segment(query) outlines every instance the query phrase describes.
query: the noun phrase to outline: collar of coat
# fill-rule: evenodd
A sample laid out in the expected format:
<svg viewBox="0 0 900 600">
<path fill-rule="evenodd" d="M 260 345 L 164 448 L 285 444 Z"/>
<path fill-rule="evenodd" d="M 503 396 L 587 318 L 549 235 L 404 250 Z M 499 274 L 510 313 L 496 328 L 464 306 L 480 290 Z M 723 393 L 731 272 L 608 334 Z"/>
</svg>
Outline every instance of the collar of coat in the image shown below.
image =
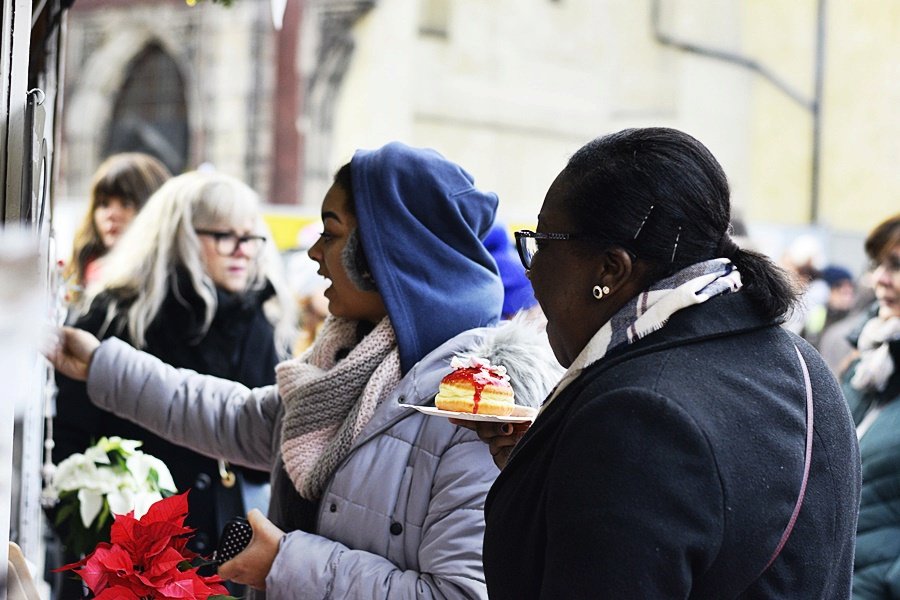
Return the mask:
<svg viewBox="0 0 900 600">
<path fill-rule="evenodd" d="M 602 373 L 625 361 L 648 354 L 707 340 L 732 336 L 764 328 L 779 326 L 783 321 L 769 319 L 761 315 L 747 294 L 739 292 L 715 297 L 704 303 L 693 306 L 677 312 L 672 315 L 666 326 L 633 343 L 616 347 L 601 359 L 584 369 L 569 385 L 564 395 L 577 392 Z M 565 407 L 568 403 L 541 412 L 526 436 L 518 443 L 509 460 L 504 472 L 524 448 L 534 443 L 544 429 L 552 429 L 565 412 Z"/>
</svg>

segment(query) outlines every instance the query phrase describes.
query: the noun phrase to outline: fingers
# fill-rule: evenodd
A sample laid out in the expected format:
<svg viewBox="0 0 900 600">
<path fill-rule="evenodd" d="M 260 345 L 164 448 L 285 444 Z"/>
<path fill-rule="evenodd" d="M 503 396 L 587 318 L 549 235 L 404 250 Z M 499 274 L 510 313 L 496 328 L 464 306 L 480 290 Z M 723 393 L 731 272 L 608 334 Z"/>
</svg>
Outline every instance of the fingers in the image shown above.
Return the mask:
<svg viewBox="0 0 900 600">
<path fill-rule="evenodd" d="M 476 422 L 449 418 L 450 423 L 475 431 L 481 440 L 486 443 L 496 465 L 502 470 L 505 466 L 512 450 L 531 425 L 531 422 L 519 422 L 515 423 L 501 422 Z"/>
<path fill-rule="evenodd" d="M 94 352 L 100 344 L 96 337 L 86 331 L 69 327 L 65 327 L 51 334 L 46 343 L 44 354 L 51 362 L 57 371 L 73 379 L 83 381 L 87 379 L 88 371 Z"/>
<path fill-rule="evenodd" d="M 496 428 L 497 434 L 485 440 L 489 445 L 490 452 L 494 461 L 498 468 L 502 470 L 505 466 L 513 449 L 524 435 L 530 426 L 530 422 L 524 423 L 502 423 Z"/>
<path fill-rule="evenodd" d="M 64 336 L 65 350 L 73 355 L 73 357 L 82 362 L 89 364 L 95 350 L 101 344 L 95 336 L 88 332 L 83 330 L 69 327 L 64 327 L 62 331 Z"/>
<path fill-rule="evenodd" d="M 531 425 L 531 422 L 505 423 L 507 422 L 477 422 L 450 418 L 449 421 L 454 424 L 476 432 L 481 440 L 488 444 L 494 439 L 512 436 L 517 441 Z"/>
<path fill-rule="evenodd" d="M 512 437 L 516 440 L 530 427 L 531 423 L 527 422 L 523 423 L 507 423 L 485 422 L 479 422 L 476 431 L 481 439 L 488 442 L 494 439 Z"/>
<path fill-rule="evenodd" d="M 239 554 L 219 567 L 218 574 L 223 578 L 258 589 L 265 589 L 265 580 L 270 570 L 278 551 L 279 544 L 284 532 L 268 519 L 257 509 L 252 509 L 246 517 L 253 531 L 253 536 L 247 547 Z"/>
<path fill-rule="evenodd" d="M 247 516 L 248 521 L 254 531 L 254 537 L 258 536 L 268 538 L 274 538 L 278 541 L 285 533 L 273 523 L 265 517 L 261 511 L 257 509 L 252 509 Z"/>
<path fill-rule="evenodd" d="M 493 438 L 489 444 L 489 449 L 493 459 L 498 468 L 502 470 L 505 466 L 511 453 L 519 441 L 523 434 L 511 435 Z"/>
<path fill-rule="evenodd" d="M 51 362 L 53 362 L 55 356 L 58 354 L 61 343 L 61 334 L 60 330 L 54 328 L 45 331 L 40 344 L 40 352 Z"/>
<path fill-rule="evenodd" d="M 496 466 L 501 470 L 504 469 L 508 461 L 510 455 L 514 446 L 511 447 L 499 449 L 496 453 L 492 453 L 492 457 Z"/>
<path fill-rule="evenodd" d="M 477 423 L 471 421 L 452 418 L 448 418 L 450 423 L 473 431 L 477 431 Z"/>
</svg>

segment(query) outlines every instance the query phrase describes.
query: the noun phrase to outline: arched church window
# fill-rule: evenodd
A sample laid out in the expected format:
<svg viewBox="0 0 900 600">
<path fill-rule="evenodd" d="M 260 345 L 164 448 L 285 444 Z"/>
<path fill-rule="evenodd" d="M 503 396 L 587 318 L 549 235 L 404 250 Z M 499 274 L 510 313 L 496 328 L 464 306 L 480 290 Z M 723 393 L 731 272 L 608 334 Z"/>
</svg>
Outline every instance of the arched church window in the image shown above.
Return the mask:
<svg viewBox="0 0 900 600">
<path fill-rule="evenodd" d="M 115 103 L 104 154 L 135 151 L 148 153 L 158 158 L 175 174 L 182 172 L 187 164 L 189 153 L 189 133 L 184 80 L 174 60 L 158 43 L 152 43 L 136 56 L 130 64 Z"/>
</svg>

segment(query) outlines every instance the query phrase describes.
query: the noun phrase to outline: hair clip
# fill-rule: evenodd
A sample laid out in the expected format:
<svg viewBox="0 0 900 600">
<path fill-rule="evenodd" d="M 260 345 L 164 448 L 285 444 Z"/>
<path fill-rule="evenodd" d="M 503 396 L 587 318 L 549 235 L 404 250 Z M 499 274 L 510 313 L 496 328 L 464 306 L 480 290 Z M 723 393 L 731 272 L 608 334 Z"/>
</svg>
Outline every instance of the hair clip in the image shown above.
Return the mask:
<svg viewBox="0 0 900 600">
<path fill-rule="evenodd" d="M 643 218 L 635 234 L 634 235 L 633 239 L 637 239 L 637 238 L 641 231 L 644 225 L 648 219 L 655 205 L 651 205 L 645 216 Z"/>
<path fill-rule="evenodd" d="M 676 236 L 672 254 L 671 257 L 670 262 L 674 262 L 675 255 L 676 253 L 681 231 L 681 226 L 678 226 L 678 231 Z"/>
</svg>

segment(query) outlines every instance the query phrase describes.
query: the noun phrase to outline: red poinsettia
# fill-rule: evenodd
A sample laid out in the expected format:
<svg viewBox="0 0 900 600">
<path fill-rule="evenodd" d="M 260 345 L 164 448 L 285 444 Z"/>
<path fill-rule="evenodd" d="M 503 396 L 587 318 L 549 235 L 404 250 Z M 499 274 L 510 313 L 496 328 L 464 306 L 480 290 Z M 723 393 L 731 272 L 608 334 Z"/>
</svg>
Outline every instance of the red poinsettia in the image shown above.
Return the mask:
<svg viewBox="0 0 900 600">
<path fill-rule="evenodd" d="M 71 570 L 79 575 L 98 600 L 141 600 L 171 598 L 205 600 L 231 598 L 218 575 L 202 576 L 197 571 L 201 565 L 193 566 L 199 556 L 186 547 L 193 529 L 183 524 L 188 511 L 187 492 L 155 502 L 143 517 L 135 520 L 133 511 L 123 515 L 116 515 L 111 527 L 110 543 L 102 542 L 83 560 L 63 566 L 55 571 Z"/>
</svg>

